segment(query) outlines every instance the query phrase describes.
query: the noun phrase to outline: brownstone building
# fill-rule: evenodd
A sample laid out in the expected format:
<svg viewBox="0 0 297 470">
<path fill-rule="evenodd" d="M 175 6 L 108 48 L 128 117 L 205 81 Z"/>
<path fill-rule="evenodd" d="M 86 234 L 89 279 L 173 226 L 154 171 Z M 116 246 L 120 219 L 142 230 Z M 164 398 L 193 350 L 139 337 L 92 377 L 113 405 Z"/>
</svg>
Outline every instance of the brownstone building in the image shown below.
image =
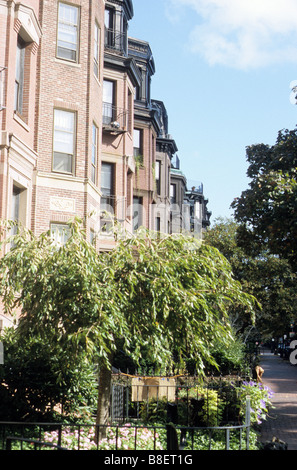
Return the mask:
<svg viewBox="0 0 297 470">
<path fill-rule="evenodd" d="M 133 6 L 131 0 L 108 0 L 105 5 L 103 95 L 102 114 L 103 118 L 102 127 L 101 186 L 101 208 L 100 231 L 98 235 L 99 249 L 110 249 L 114 244 L 113 229 L 115 221 L 121 224 L 121 228 L 126 232 L 132 233 L 133 182 L 135 171 L 135 164 L 133 153 L 134 107 L 134 89 L 140 85 L 141 77 L 135 62 L 128 54 L 128 23 L 133 17 Z"/>
<path fill-rule="evenodd" d="M 134 194 L 133 198 L 134 208 L 133 218 L 134 224 L 134 229 L 143 226 L 151 230 L 156 229 L 155 223 L 154 206 L 156 203 L 156 179 L 155 175 L 156 161 L 156 140 L 160 130 L 159 114 L 152 105 L 151 96 L 151 79 L 155 72 L 155 65 L 151 49 L 148 43 L 142 40 L 129 38 L 129 56 L 135 60 L 141 78 L 139 86 L 135 89 L 134 114 L 134 157 L 136 161 L 137 169 L 134 181 Z"/>
<path fill-rule="evenodd" d="M 50 227 L 58 238 L 67 228 L 67 222 L 75 215 L 87 220 L 87 232 L 89 237 L 97 228 L 97 219 L 86 217 L 100 208 L 100 177 L 101 145 L 103 64 L 104 4 L 103 0 L 90 2 L 76 0 L 71 3 L 58 2 L 54 0 L 42 1 L 39 16 L 42 32 L 38 56 L 38 70 L 35 143 L 38 156 L 34 177 L 34 190 L 32 202 L 32 229 L 37 235 Z"/>
<path fill-rule="evenodd" d="M 87 215 L 100 210 L 100 179 L 102 111 L 103 57 L 104 18 L 105 0 L 92 1 L 74 0 L 70 2 L 51 0 L 26 0 L 19 2 L 0 0 L 0 73 L 1 77 L 0 100 L 0 218 L 17 220 L 37 234 L 50 230 L 59 241 L 66 240 L 68 228 L 67 223 L 74 215 L 85 219 L 90 240 L 97 229 L 98 219 Z"/>
<path fill-rule="evenodd" d="M 30 227 L 34 176 L 37 160 L 35 132 L 37 124 L 35 110 L 37 102 L 36 93 L 38 66 L 38 49 L 40 45 L 42 32 L 39 20 L 39 1 L 35 0 L 28 1 L 24 4 L 0 0 L 0 29 L 1 33 L 0 50 L 1 99 L 0 126 L 0 217 L 6 219 L 20 219 L 22 223 Z"/>
<path fill-rule="evenodd" d="M 183 224 L 173 230 L 171 204 L 172 194 L 173 161 L 177 148 L 175 142 L 168 133 L 168 117 L 164 104 L 151 98 L 151 81 L 155 73 L 155 64 L 150 46 L 145 40 L 128 38 L 128 26 L 134 15 L 132 0 L 20 0 L 0 0 L 0 218 L 14 220 L 31 229 L 36 235 L 49 230 L 57 241 L 63 243 L 68 237 L 68 221 L 76 215 L 85 221 L 87 237 L 100 250 L 112 249 L 115 242 L 112 229 L 116 222 L 128 235 L 141 226 L 166 233 L 183 230 Z M 10 324 L 10 319 L 3 316 L 0 305 L 0 324 Z M 179 193 L 181 207 L 187 184 L 185 179 L 183 193 Z"/>
<path fill-rule="evenodd" d="M 161 101 L 153 100 L 153 105 L 159 114 L 160 128 L 156 143 L 156 159 L 155 168 L 156 190 L 155 221 L 156 229 L 163 233 L 169 234 L 173 233 L 172 219 L 174 208 L 171 204 L 171 170 L 173 163 L 177 157 L 176 153 L 178 149 L 174 139 L 172 137 L 168 132 L 168 118 L 167 111 L 163 102 Z"/>
</svg>

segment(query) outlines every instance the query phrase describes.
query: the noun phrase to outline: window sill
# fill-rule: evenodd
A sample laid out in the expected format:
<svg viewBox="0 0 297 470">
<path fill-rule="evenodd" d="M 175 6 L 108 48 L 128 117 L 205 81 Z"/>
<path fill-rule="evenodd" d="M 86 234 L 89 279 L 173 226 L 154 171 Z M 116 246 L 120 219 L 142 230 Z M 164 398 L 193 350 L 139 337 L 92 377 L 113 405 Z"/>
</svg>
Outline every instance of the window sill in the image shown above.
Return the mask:
<svg viewBox="0 0 297 470">
<path fill-rule="evenodd" d="M 67 65 L 68 65 L 75 68 L 81 68 L 81 64 L 76 62 L 65 59 L 55 57 L 55 62 L 60 64 Z"/>
<path fill-rule="evenodd" d="M 15 111 L 14 114 L 14 120 L 19 124 L 28 132 L 30 132 L 30 128 L 23 119 L 22 116 Z"/>
</svg>

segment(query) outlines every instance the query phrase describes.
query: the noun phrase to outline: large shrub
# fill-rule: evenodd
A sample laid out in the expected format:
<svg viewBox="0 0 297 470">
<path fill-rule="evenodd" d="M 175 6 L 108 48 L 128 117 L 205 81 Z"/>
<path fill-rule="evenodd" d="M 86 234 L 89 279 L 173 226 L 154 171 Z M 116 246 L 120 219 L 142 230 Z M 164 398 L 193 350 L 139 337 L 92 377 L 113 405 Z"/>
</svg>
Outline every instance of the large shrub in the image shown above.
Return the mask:
<svg viewBox="0 0 297 470">
<path fill-rule="evenodd" d="M 39 338 L 20 338 L 17 331 L 13 329 L 8 329 L 1 339 L 4 345 L 5 353 L 4 365 L 0 366 L 0 420 L 52 420 L 58 417 L 60 413 L 72 418 L 77 415 L 86 418 L 95 410 L 96 402 L 97 385 L 94 370 L 87 361 L 83 352 L 75 357 L 66 357 L 62 349 L 51 347 Z"/>
</svg>

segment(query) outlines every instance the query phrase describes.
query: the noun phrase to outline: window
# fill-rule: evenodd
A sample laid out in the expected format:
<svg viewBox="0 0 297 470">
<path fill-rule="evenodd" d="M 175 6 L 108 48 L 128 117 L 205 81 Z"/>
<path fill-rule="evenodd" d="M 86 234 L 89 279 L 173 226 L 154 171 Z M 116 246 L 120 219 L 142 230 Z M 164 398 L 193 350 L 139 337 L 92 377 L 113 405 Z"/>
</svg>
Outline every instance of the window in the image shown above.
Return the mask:
<svg viewBox="0 0 297 470">
<path fill-rule="evenodd" d="M 127 119 L 124 118 L 124 124 L 125 128 L 127 125 L 127 129 L 130 134 L 132 134 L 132 130 L 133 130 L 132 126 L 134 110 L 134 98 L 132 93 L 130 89 L 128 89 L 128 102 Z"/>
<path fill-rule="evenodd" d="M 92 130 L 92 152 L 91 171 L 91 179 L 93 183 L 96 183 L 97 177 L 97 161 L 98 141 L 98 130 L 97 126 L 93 123 Z"/>
<path fill-rule="evenodd" d="M 11 211 L 11 219 L 17 224 L 19 223 L 20 215 L 20 201 L 21 189 L 15 186 L 13 186 L 12 202 Z M 12 235 L 16 235 L 17 233 L 18 227 L 19 226 L 15 225 L 12 228 Z"/>
<path fill-rule="evenodd" d="M 115 42 L 114 37 L 114 10 L 106 7 L 105 12 L 105 46 L 109 46 L 113 47 Z"/>
<path fill-rule="evenodd" d="M 58 20 L 58 27 L 57 50 L 57 57 L 71 61 L 76 62 L 78 61 L 78 53 L 79 31 L 79 9 L 78 7 L 63 3 L 59 3 Z"/>
<path fill-rule="evenodd" d="M 134 129 L 133 134 L 133 138 L 134 144 L 133 142 L 134 152 L 134 157 L 138 157 L 142 155 L 143 154 L 142 149 L 142 130 L 138 129 Z"/>
<path fill-rule="evenodd" d="M 98 78 L 99 80 L 99 66 L 100 46 L 100 29 L 97 23 L 95 23 L 94 36 L 94 73 L 97 79 Z"/>
<path fill-rule="evenodd" d="M 54 112 L 54 134 L 53 157 L 53 171 L 63 173 L 73 173 L 74 169 L 74 147 L 75 123 L 76 117 L 75 113 L 56 109 Z"/>
<path fill-rule="evenodd" d="M 157 160 L 155 164 L 155 172 L 156 188 L 157 194 L 160 195 L 161 187 L 161 162 Z"/>
<path fill-rule="evenodd" d="M 161 231 L 161 220 L 160 216 L 157 216 L 156 219 L 156 231 L 159 232 Z"/>
<path fill-rule="evenodd" d="M 101 210 L 109 212 L 112 212 L 114 208 L 114 200 L 113 196 L 114 188 L 114 164 L 102 162 L 101 171 L 101 190 L 102 194 L 101 199 Z"/>
<path fill-rule="evenodd" d="M 171 204 L 177 203 L 176 202 L 176 186 L 175 184 L 171 184 L 170 187 L 170 200 Z"/>
<path fill-rule="evenodd" d="M 64 224 L 56 223 L 52 223 L 50 227 L 51 235 L 52 238 L 57 245 L 63 245 L 66 243 L 70 236 L 70 228 L 68 225 Z"/>
<path fill-rule="evenodd" d="M 136 231 L 142 226 L 142 220 L 143 216 L 142 212 L 143 206 L 143 199 L 139 197 L 134 196 L 133 199 L 133 230 Z"/>
<path fill-rule="evenodd" d="M 96 246 L 96 234 L 94 230 L 92 229 L 90 229 L 90 244 L 94 246 Z"/>
<path fill-rule="evenodd" d="M 18 224 L 26 225 L 27 203 L 27 192 L 26 188 L 17 186 L 13 184 L 12 192 L 11 209 L 11 220 L 17 224 L 12 227 L 11 234 L 16 235 L 18 228 Z"/>
<path fill-rule="evenodd" d="M 24 83 L 24 74 L 25 52 L 25 44 L 20 37 L 18 39 L 17 45 L 16 60 L 15 86 L 15 99 L 14 110 L 21 114 L 22 114 L 23 110 L 23 105 Z"/>
<path fill-rule="evenodd" d="M 114 121 L 114 109 L 115 111 L 114 104 L 114 82 L 108 80 L 104 80 L 103 85 L 103 124 L 107 125 L 112 124 L 110 123 Z"/>
</svg>

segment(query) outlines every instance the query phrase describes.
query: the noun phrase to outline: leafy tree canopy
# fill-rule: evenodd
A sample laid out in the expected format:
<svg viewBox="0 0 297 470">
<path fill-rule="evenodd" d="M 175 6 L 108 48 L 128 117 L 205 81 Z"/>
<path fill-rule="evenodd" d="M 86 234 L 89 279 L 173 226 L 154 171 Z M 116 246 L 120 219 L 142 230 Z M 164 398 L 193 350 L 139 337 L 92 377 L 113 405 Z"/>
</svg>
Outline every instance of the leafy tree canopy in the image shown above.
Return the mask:
<svg viewBox="0 0 297 470">
<path fill-rule="evenodd" d="M 205 361 L 213 362 L 209 347 L 219 338 L 227 344 L 231 341 L 231 332 L 228 315 L 229 304 L 240 304 L 253 313 L 255 299 L 242 291 L 240 283 L 233 279 L 230 265 L 218 250 L 181 235 L 161 238 L 145 232 L 133 237 L 122 239 L 110 253 L 97 253 L 94 247 L 88 243 L 79 221 L 71 222 L 71 236 L 65 245 L 58 247 L 47 232 L 37 238 L 29 231 L 22 229 L 14 239 L 12 248 L 0 259 L 0 293 L 6 309 L 11 312 L 16 308 L 21 310 L 18 326 L 20 333 L 27 336 L 46 336 L 48 343 L 58 344 L 70 355 L 81 348 L 85 349 L 107 367 L 120 339 L 126 351 L 131 354 L 135 360 L 139 359 L 143 348 L 149 351 L 152 360 L 157 363 L 171 365 L 174 351 L 181 363 L 184 356 L 195 359 L 198 370 L 202 371 Z"/>
<path fill-rule="evenodd" d="M 251 179 L 250 188 L 242 192 L 241 196 L 232 203 L 235 218 L 241 225 L 238 232 L 240 245 L 244 247 L 247 252 L 256 254 L 262 251 L 264 246 L 273 253 L 289 260 L 296 271 L 297 267 L 297 129 L 285 130 L 279 132 L 275 145 L 271 146 L 260 144 L 254 145 L 247 148 L 247 160 L 249 164 L 247 174 Z"/>
<path fill-rule="evenodd" d="M 244 248 L 238 245 L 240 225 L 232 219 L 217 219 L 212 227 L 205 236 L 206 242 L 218 248 L 228 259 L 232 267 L 234 277 L 241 282 L 243 290 L 256 297 L 262 307 L 256 311 L 255 329 L 251 329 L 251 325 L 246 316 L 241 314 L 240 309 L 230 310 L 230 317 L 233 327 L 245 334 L 249 332 L 258 332 L 264 339 L 281 336 L 289 330 L 290 325 L 296 316 L 296 275 L 287 260 L 272 254 L 265 249 L 255 256 L 247 255 Z"/>
</svg>

